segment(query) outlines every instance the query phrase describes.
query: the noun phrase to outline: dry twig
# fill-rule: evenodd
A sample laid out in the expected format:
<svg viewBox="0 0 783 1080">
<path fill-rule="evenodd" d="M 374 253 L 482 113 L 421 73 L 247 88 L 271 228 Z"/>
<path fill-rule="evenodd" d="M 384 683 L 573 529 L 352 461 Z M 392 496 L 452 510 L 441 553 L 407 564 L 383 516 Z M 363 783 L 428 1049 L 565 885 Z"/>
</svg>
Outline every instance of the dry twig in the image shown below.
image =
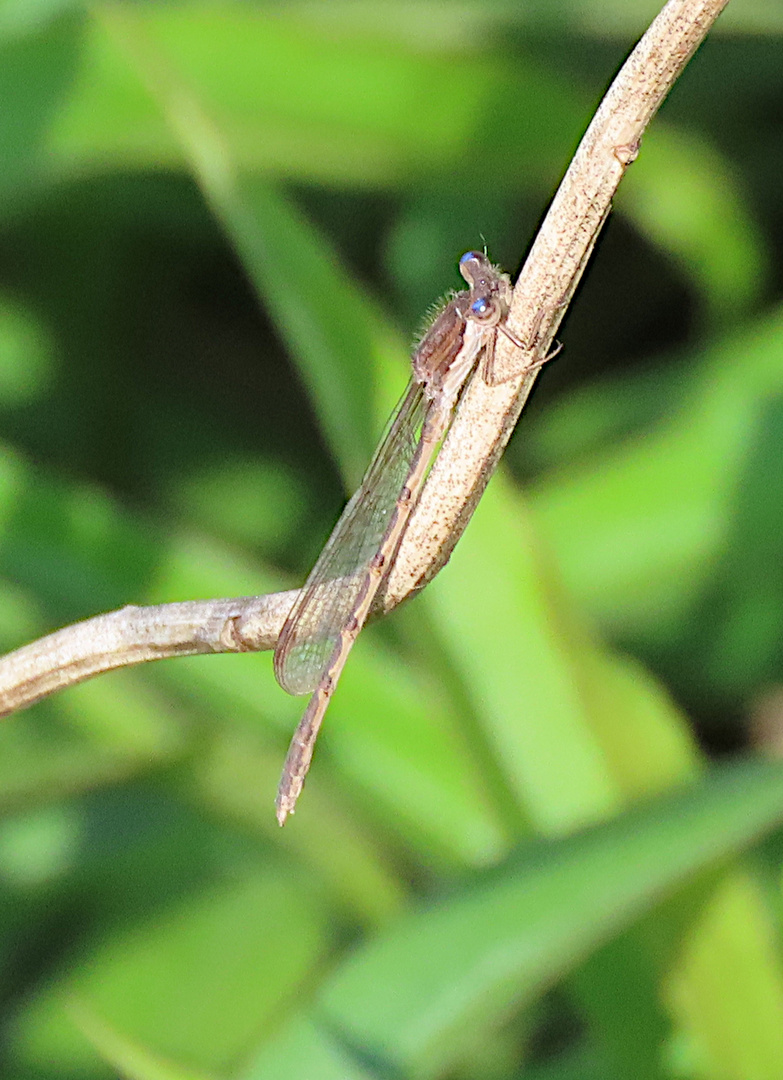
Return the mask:
<svg viewBox="0 0 783 1080">
<path fill-rule="evenodd" d="M 531 342 L 528 364 L 545 355 L 585 268 L 624 171 L 635 158 L 644 130 L 728 0 L 670 0 L 640 41 L 611 86 L 582 141 L 556 195 L 514 289 L 509 326 L 520 340 Z M 0 659 L 0 716 L 27 706 L 48 694 L 107 670 L 155 659 L 203 653 L 272 649 L 296 593 L 287 592 L 258 597 L 175 603 L 148 607 L 129 607 L 65 628 Z M 482 379 L 472 379 L 401 544 L 394 567 L 376 607 L 386 612 L 432 578 L 444 565 L 466 525 L 500 457 L 532 387 L 536 374 L 488 386 Z M 501 335 L 497 362 L 520 368 L 519 358 Z"/>
</svg>

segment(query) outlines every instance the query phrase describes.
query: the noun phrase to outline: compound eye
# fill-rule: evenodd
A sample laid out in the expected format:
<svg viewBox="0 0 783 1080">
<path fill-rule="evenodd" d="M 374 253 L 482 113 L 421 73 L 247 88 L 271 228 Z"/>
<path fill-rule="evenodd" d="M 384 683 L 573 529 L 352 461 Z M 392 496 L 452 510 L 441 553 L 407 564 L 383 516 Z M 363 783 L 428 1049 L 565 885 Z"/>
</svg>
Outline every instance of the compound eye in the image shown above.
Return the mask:
<svg viewBox="0 0 783 1080">
<path fill-rule="evenodd" d="M 470 310 L 473 316 L 479 319 L 484 319 L 491 315 L 493 310 L 493 304 L 485 297 L 480 297 L 471 303 Z"/>
<path fill-rule="evenodd" d="M 462 275 L 471 287 L 475 289 L 486 285 L 490 276 L 491 266 L 487 257 L 480 252 L 471 251 L 466 253 L 459 259 L 459 268 Z"/>
</svg>

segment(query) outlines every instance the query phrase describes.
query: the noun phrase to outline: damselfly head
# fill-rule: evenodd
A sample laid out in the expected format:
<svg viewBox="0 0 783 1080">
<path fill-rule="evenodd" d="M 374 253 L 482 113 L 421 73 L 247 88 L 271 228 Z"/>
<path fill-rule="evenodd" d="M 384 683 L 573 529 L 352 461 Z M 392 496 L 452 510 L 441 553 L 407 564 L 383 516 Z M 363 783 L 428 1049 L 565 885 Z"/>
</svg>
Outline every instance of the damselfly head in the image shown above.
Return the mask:
<svg viewBox="0 0 783 1080">
<path fill-rule="evenodd" d="M 459 261 L 460 271 L 470 287 L 467 317 L 486 326 L 494 326 L 501 322 L 507 315 L 510 296 L 510 283 L 508 277 L 490 263 L 486 255 L 480 252 L 472 251 L 464 254 Z"/>
</svg>

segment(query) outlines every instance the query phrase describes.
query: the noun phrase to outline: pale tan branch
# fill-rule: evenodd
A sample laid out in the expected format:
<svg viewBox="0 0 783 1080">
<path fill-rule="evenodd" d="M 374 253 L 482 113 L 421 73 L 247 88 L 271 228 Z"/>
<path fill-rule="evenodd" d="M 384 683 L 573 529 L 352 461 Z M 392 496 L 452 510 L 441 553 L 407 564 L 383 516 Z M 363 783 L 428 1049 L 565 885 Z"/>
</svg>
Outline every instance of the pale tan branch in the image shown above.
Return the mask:
<svg viewBox="0 0 783 1080">
<path fill-rule="evenodd" d="M 266 650 L 273 647 L 297 592 L 293 590 L 264 596 L 172 603 L 153 606 L 129 606 L 64 628 L 17 650 L 0 659 L 0 717 L 30 705 L 55 691 L 116 668 L 159 659 L 199 654 Z"/>
<path fill-rule="evenodd" d="M 516 284 L 509 325 L 518 339 L 530 343 L 527 366 L 545 356 L 585 268 L 624 171 L 636 156 L 645 128 L 728 0 L 670 0 L 636 47 L 611 86 L 584 137 L 554 199 Z M 57 690 L 109 669 L 161 658 L 201 653 L 260 650 L 273 647 L 296 592 L 256 597 L 126 608 L 68 627 L 0 659 L 0 716 L 26 706 Z M 402 542 L 395 565 L 377 604 L 377 612 L 389 610 L 428 581 L 443 567 L 466 525 L 498 461 L 536 378 L 520 367 L 519 351 L 500 335 L 496 362 L 502 377 L 491 385 L 479 377 L 471 380 Z"/>
<path fill-rule="evenodd" d="M 670 0 L 639 42 L 611 85 L 581 142 L 555 196 L 515 286 L 509 325 L 518 339 L 532 344 L 529 364 L 545 356 L 584 271 L 622 176 L 637 154 L 645 128 L 728 0 Z M 518 350 L 501 335 L 498 341 L 498 360 L 510 374 L 510 379 L 492 387 L 479 378 L 471 381 L 405 536 L 384 593 L 384 610 L 388 610 L 426 583 L 443 567 L 467 524 L 511 434 L 537 376 L 512 375 L 519 367 Z"/>
</svg>

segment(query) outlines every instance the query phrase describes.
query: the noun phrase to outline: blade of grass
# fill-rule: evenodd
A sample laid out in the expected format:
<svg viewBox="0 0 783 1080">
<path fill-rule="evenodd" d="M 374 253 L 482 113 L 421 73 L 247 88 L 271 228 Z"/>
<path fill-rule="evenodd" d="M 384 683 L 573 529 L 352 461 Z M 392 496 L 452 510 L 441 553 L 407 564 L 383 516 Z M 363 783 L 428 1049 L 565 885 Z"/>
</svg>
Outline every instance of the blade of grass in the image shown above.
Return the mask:
<svg viewBox="0 0 783 1080">
<path fill-rule="evenodd" d="M 451 898 L 411 916 L 358 951 L 334 974 L 313 1017 L 317 1026 L 388 1068 L 418 1077 L 436 1076 L 456 1063 L 476 1039 L 488 1036 L 513 1007 L 520 1008 L 575 968 L 592 950 L 618 933 L 676 889 L 743 849 L 783 821 L 783 768 L 777 764 L 747 763 L 720 769 L 693 786 L 644 805 L 610 823 L 547 846 L 527 849 L 502 869 Z M 279 1048 L 263 1052 L 242 1080 L 271 1080 L 267 1052 L 281 1068 Z M 763 1052 L 771 1069 L 780 1041 L 781 1028 L 768 1036 Z"/>
</svg>

